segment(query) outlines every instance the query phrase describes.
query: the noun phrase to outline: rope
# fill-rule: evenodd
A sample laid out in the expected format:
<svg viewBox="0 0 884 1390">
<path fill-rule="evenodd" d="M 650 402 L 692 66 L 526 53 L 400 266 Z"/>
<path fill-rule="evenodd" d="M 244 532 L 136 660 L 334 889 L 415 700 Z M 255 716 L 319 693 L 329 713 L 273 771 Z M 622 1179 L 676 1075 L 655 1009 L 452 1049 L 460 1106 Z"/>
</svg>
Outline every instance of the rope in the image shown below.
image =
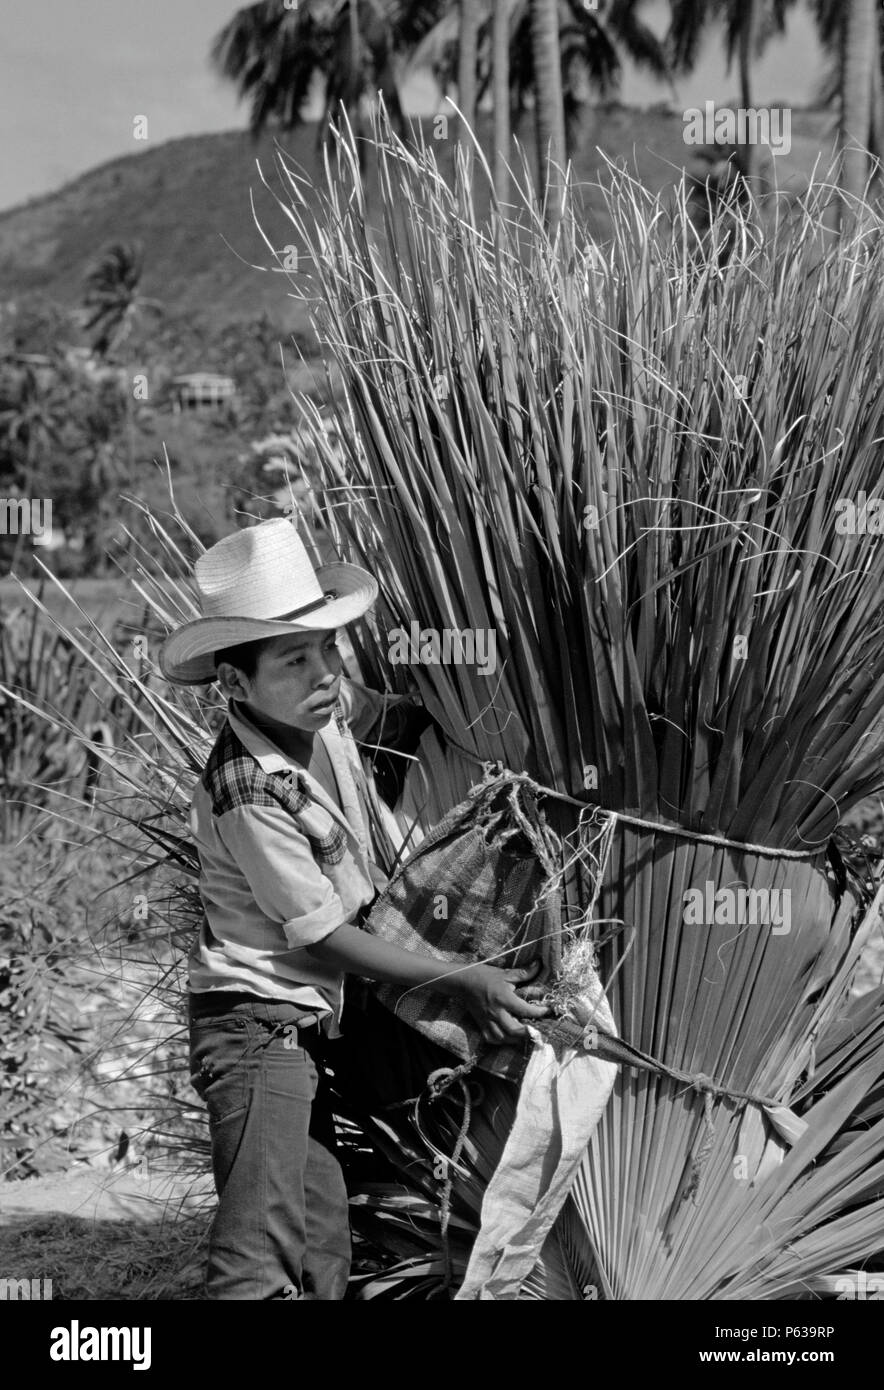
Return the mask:
<svg viewBox="0 0 884 1390">
<path fill-rule="evenodd" d="M 543 906 L 551 931 L 541 933 L 540 950 L 544 968 L 541 978 L 553 978 L 558 974 L 562 963 L 561 892 L 558 886 L 559 873 L 556 861 L 560 846 L 556 838 L 541 819 L 534 804 L 528 807 L 529 815 L 523 810 L 518 791 L 519 783 L 513 782 L 508 798 L 514 822 L 527 838 L 544 872 L 545 883 L 534 904 L 534 911 Z"/>
<path fill-rule="evenodd" d="M 542 785 L 526 774 L 512 772 L 501 764 L 482 760 L 450 739 L 446 732 L 446 742 L 470 762 L 485 769 L 484 780 L 471 790 L 471 794 L 495 783 L 516 782 L 526 785 L 537 795 L 577 807 L 583 812 L 589 811 L 592 815 L 607 818 L 613 823 L 619 821 L 636 827 L 669 834 L 686 839 L 764 856 L 797 860 L 814 858 L 825 851 L 825 846 L 800 850 L 787 850 L 754 843 L 734 840 L 720 835 L 689 830 L 675 823 L 644 818 L 596 805 Z"/>
<path fill-rule="evenodd" d="M 553 1026 L 551 1033 L 561 1041 L 575 1043 L 578 1037 L 582 1040 L 585 1050 L 599 1054 L 605 1060 L 656 1072 L 710 1097 L 755 1104 L 765 1109 L 782 1107 L 783 1102 L 751 1092 L 741 1091 L 724 1085 L 702 1072 L 691 1073 L 663 1062 L 622 1039 L 592 1025 L 587 1029 L 569 1020 L 563 1020 Z M 543 1019 L 537 1025 L 543 1032 Z"/>
<path fill-rule="evenodd" d="M 450 1290 L 453 1280 L 453 1270 L 448 1233 L 453 1182 L 453 1171 L 458 1165 L 470 1126 L 472 1113 L 472 1103 L 466 1077 L 472 1070 L 474 1063 L 471 1061 L 453 1068 L 441 1068 L 428 1075 L 426 1093 L 430 1102 L 440 1099 L 455 1083 L 460 1086 L 463 1103 L 463 1113 L 456 1141 L 450 1159 L 433 1149 L 442 1159 L 445 1165 L 440 1202 L 440 1239 L 444 1267 L 443 1290 Z M 420 1096 L 415 1102 L 415 1122 L 420 1133 L 417 1113 Z"/>
</svg>

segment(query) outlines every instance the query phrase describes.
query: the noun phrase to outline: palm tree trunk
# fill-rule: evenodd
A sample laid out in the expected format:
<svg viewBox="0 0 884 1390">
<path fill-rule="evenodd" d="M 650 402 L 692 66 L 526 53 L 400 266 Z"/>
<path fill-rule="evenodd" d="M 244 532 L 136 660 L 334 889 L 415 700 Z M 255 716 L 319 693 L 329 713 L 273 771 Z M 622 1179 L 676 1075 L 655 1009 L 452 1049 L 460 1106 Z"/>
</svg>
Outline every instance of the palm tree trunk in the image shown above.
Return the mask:
<svg viewBox="0 0 884 1390">
<path fill-rule="evenodd" d="M 478 45 L 478 34 L 480 19 L 479 0 L 460 0 L 460 26 L 457 75 L 458 101 L 464 127 L 475 128 L 476 110 Z M 470 149 L 470 142 L 466 139 L 465 143 Z"/>
<path fill-rule="evenodd" d="M 879 63 L 877 35 L 877 0 L 848 0 L 843 31 L 841 110 L 840 137 L 843 153 L 842 189 L 850 200 L 863 197 L 869 173 L 869 161 L 866 151 L 873 139 L 873 92 L 874 64 Z M 849 220 L 849 210 L 845 208 L 845 220 Z"/>
<path fill-rule="evenodd" d="M 505 203 L 509 198 L 509 176 L 507 164 L 510 154 L 509 5 L 509 0 L 493 0 L 492 57 L 493 125 L 493 181 L 498 202 Z"/>
<path fill-rule="evenodd" d="M 870 149 L 876 160 L 880 163 L 884 162 L 884 88 L 880 63 L 876 61 L 873 65 L 872 80 L 872 113 L 871 122 Z"/>
<path fill-rule="evenodd" d="M 350 43 L 352 59 L 352 71 L 353 87 L 350 94 L 352 100 L 352 91 L 359 87 L 357 76 L 360 70 L 361 55 L 360 50 L 361 45 L 358 10 L 358 0 L 349 0 L 349 9 L 348 14 Z"/>
<path fill-rule="evenodd" d="M 558 225 L 561 209 L 561 198 L 566 155 L 557 0 L 530 0 L 532 48 L 535 84 L 535 115 L 538 151 L 539 190 L 546 203 L 548 221 L 552 230 Z"/>
<path fill-rule="evenodd" d="M 347 93 L 347 104 L 349 117 L 356 133 L 362 136 L 361 123 L 362 63 L 361 40 L 358 7 L 358 0 L 349 0 L 348 14 L 351 57 L 350 82 Z"/>
<path fill-rule="evenodd" d="M 743 15 L 739 36 L 738 54 L 741 107 L 747 112 L 752 109 L 751 70 L 756 14 L 756 0 L 743 0 Z M 748 141 L 740 147 L 740 159 L 742 171 L 746 179 L 751 176 L 753 165 L 752 145 Z"/>
</svg>

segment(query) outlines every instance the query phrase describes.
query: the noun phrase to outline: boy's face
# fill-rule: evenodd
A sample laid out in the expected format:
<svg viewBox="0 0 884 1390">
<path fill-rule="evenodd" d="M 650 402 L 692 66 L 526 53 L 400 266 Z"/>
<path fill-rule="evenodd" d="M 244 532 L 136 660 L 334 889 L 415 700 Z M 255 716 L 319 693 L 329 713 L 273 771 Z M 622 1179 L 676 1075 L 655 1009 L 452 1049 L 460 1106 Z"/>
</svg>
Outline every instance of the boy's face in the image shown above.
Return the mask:
<svg viewBox="0 0 884 1390">
<path fill-rule="evenodd" d="M 329 723 L 339 693 L 343 664 L 335 629 L 286 635 L 270 639 L 260 651 L 255 676 L 250 679 L 225 662 L 219 670 L 219 678 L 225 695 L 245 702 L 260 714 L 281 724 L 312 732 Z"/>
</svg>

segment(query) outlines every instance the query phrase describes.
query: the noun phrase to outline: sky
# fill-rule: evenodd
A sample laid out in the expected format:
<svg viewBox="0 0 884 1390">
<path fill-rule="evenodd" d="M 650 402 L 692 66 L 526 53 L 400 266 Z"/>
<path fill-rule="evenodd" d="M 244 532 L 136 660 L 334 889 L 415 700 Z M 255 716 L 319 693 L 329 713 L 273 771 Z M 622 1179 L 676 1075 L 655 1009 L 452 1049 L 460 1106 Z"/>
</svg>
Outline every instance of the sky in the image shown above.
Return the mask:
<svg viewBox="0 0 884 1390">
<path fill-rule="evenodd" d="M 207 58 L 212 38 L 237 8 L 233 0 L 0 0 L 0 210 L 53 190 L 95 165 L 147 146 L 134 138 L 134 118 L 147 115 L 150 145 L 192 134 L 243 128 L 247 117 L 232 88 L 210 71 Z M 811 99 L 821 73 L 821 58 L 809 17 L 800 9 L 790 22 L 789 39 L 771 44 L 756 70 L 757 101 L 778 100 L 799 105 Z M 733 94 L 736 82 L 725 75 L 721 39 L 714 33 L 709 36 L 695 74 L 678 83 L 678 96 L 685 106 L 700 105 L 712 95 L 721 101 Z M 622 100 L 640 105 L 667 97 L 665 88 L 628 69 L 621 92 Z M 405 86 L 406 108 L 425 114 L 436 109 L 438 99 L 430 78 L 420 75 Z M 668 7 L 664 0 L 648 0 L 644 17 L 660 32 L 665 26 Z"/>
</svg>

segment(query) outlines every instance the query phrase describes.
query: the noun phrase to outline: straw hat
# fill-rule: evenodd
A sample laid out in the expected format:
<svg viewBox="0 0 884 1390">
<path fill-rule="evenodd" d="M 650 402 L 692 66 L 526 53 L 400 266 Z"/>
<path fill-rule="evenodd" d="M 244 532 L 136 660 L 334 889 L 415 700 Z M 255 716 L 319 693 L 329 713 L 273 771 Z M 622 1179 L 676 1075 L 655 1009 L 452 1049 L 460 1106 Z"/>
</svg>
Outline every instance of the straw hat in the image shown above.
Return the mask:
<svg viewBox="0 0 884 1390">
<path fill-rule="evenodd" d="M 222 539 L 199 558 L 194 567 L 195 584 L 203 616 L 176 629 L 164 643 L 159 660 L 164 677 L 173 683 L 187 685 L 207 683 L 215 678 L 214 652 L 228 646 L 298 632 L 338 628 L 363 615 L 377 598 L 378 584 L 370 574 L 353 564 L 336 563 L 314 569 L 306 549 L 290 520 L 277 519 L 248 527 Z"/>
</svg>

